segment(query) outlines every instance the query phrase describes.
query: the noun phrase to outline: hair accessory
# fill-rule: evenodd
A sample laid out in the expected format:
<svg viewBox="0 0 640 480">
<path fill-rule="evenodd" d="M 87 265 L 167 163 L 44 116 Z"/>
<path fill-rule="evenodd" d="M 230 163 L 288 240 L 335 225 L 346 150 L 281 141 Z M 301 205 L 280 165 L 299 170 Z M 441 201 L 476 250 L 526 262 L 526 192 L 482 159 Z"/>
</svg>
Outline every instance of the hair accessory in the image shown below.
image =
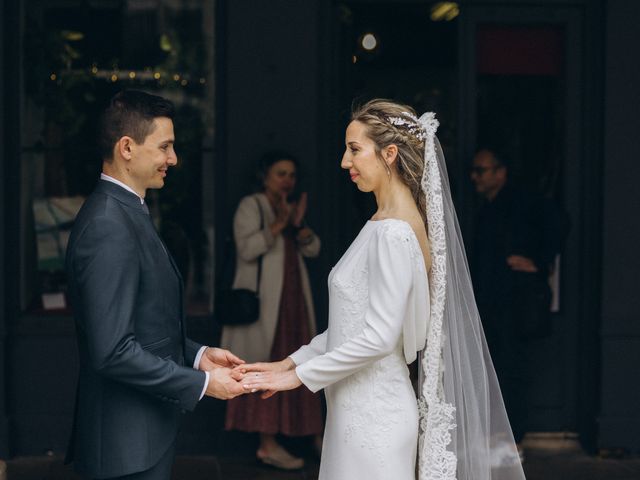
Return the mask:
<svg viewBox="0 0 640 480">
<path fill-rule="evenodd" d="M 420 141 L 425 141 L 427 134 L 416 116 L 406 111 L 401 114 L 407 118 L 396 116 L 385 117 L 386 119 L 391 125 L 397 126 L 406 127 L 407 130 Z"/>
</svg>

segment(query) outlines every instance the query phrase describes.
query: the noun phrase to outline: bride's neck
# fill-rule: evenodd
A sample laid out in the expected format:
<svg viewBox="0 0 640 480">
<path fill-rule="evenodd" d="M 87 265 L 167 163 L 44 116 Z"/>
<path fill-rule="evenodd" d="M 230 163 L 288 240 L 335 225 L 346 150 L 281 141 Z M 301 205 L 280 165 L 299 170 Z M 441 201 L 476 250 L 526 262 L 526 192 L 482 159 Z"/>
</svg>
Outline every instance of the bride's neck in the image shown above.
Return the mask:
<svg viewBox="0 0 640 480">
<path fill-rule="evenodd" d="M 392 217 L 397 217 L 402 212 L 414 205 L 413 197 L 409 188 L 394 175 L 389 182 L 384 182 L 378 189 L 374 190 L 377 206 L 377 210 L 373 217 L 375 219 L 382 219 Z"/>
</svg>

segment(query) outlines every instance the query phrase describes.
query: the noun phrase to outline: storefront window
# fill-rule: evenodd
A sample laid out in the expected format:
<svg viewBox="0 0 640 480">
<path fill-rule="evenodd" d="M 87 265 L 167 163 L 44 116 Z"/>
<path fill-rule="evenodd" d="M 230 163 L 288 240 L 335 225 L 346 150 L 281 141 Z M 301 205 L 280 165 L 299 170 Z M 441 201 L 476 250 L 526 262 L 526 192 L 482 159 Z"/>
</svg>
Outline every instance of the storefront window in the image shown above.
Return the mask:
<svg viewBox="0 0 640 480">
<path fill-rule="evenodd" d="M 84 198 L 93 190 L 100 173 L 101 161 L 97 153 L 96 131 L 99 115 L 109 98 L 122 89 L 135 88 L 166 97 L 174 102 L 177 112 L 174 122 L 179 163 L 170 171 L 164 189 L 147 192 L 147 198 L 156 226 L 172 253 L 185 279 L 188 311 L 193 316 L 211 312 L 213 215 L 212 185 L 213 89 L 213 1 L 165 1 L 157 0 L 46 2 L 32 1 L 25 2 L 22 122 L 21 179 L 21 305 L 23 310 L 41 312 L 68 310 L 64 269 L 64 250 L 73 219 Z"/>
</svg>

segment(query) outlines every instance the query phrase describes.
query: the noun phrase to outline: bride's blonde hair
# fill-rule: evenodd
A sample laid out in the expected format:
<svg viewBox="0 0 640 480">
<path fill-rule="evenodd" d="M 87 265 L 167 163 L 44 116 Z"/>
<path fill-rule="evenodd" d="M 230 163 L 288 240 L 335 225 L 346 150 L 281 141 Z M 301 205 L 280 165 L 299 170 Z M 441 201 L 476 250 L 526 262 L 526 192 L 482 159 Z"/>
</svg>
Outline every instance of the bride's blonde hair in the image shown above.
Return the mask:
<svg viewBox="0 0 640 480">
<path fill-rule="evenodd" d="M 421 187 L 421 180 L 424 167 L 424 150 L 425 146 L 424 135 L 417 119 L 416 113 L 410 106 L 383 99 L 374 99 L 362 105 L 353 107 L 350 121 L 357 121 L 365 125 L 368 137 L 374 142 L 376 153 L 386 169 L 389 171 L 389 167 L 382 157 L 382 150 L 389 145 L 396 145 L 398 150 L 396 165 L 398 176 L 410 190 L 423 219 L 426 225 L 426 199 Z"/>
<path fill-rule="evenodd" d="M 396 164 L 396 170 L 399 178 L 410 190 L 425 225 L 427 224 L 426 205 L 426 197 L 422 190 L 421 183 L 422 176 L 425 165 L 424 154 L 426 134 L 418 121 L 416 113 L 412 107 L 385 99 L 373 99 L 362 105 L 353 105 L 351 116 L 351 121 L 357 121 L 365 125 L 367 137 L 374 142 L 377 156 L 389 173 L 390 168 L 382 157 L 382 150 L 389 145 L 396 145 L 398 150 Z"/>
</svg>

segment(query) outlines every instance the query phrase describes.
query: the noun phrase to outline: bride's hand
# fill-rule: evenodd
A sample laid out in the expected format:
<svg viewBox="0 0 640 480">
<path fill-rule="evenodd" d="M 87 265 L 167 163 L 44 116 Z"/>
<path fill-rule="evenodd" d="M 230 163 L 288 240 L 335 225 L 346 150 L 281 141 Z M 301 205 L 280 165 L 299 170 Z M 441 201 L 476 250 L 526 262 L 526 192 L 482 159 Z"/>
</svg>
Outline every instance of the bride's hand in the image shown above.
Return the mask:
<svg viewBox="0 0 640 480">
<path fill-rule="evenodd" d="M 259 390 L 263 390 L 262 398 L 268 398 L 279 391 L 293 390 L 303 384 L 296 374 L 295 370 L 289 370 L 287 371 L 280 371 L 272 372 L 268 371 L 247 373 L 242 382 L 244 389 L 248 392 L 255 392 Z"/>
<path fill-rule="evenodd" d="M 278 362 L 261 362 L 249 364 L 238 365 L 235 370 L 245 374 L 252 372 L 283 372 L 293 370 L 296 366 L 291 358 L 288 357 Z"/>
</svg>

